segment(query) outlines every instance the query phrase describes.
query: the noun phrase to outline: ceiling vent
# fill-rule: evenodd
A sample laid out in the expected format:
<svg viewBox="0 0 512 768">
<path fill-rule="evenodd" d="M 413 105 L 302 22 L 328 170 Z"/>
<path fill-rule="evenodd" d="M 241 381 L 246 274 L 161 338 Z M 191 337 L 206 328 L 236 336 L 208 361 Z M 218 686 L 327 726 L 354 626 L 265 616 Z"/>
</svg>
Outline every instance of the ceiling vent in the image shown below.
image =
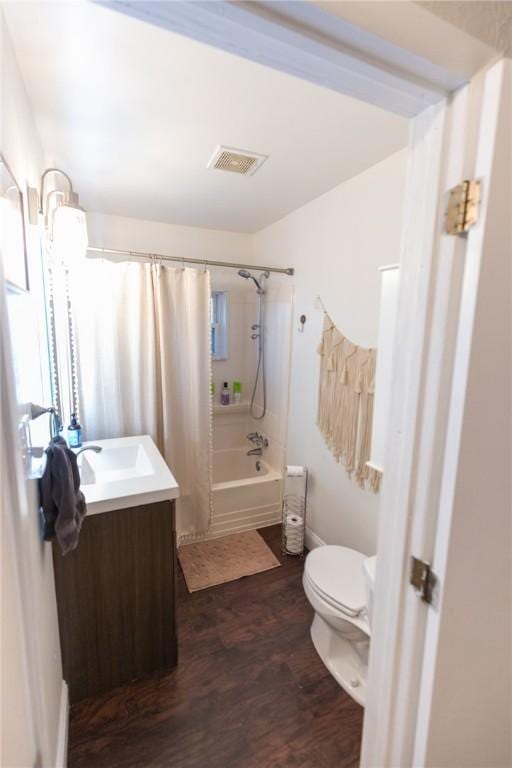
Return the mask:
<svg viewBox="0 0 512 768">
<path fill-rule="evenodd" d="M 215 151 L 207 166 L 210 169 L 225 171 L 251 176 L 255 174 L 268 157 L 268 155 L 264 155 L 239 149 L 222 146 L 218 146 Z"/>
</svg>

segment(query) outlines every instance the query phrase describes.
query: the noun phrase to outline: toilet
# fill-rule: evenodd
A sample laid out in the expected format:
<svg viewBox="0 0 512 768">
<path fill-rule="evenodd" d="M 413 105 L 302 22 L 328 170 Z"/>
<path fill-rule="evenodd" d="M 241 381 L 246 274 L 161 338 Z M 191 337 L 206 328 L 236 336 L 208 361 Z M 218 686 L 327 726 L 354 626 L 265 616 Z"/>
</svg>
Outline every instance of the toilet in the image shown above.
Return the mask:
<svg viewBox="0 0 512 768">
<path fill-rule="evenodd" d="M 312 550 L 306 557 L 303 576 L 303 584 L 305 593 L 315 612 L 311 630 L 312 641 L 320 657 L 335 679 L 353 699 L 364 707 L 365 701 L 371 619 L 376 563 L 376 556 L 368 557 L 348 547 L 325 545 Z"/>
</svg>

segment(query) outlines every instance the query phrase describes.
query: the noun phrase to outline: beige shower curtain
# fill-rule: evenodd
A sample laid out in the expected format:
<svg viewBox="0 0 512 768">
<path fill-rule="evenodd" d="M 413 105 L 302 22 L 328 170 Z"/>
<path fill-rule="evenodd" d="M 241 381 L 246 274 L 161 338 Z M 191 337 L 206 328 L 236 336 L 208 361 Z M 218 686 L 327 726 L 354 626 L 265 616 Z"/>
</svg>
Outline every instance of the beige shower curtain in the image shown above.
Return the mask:
<svg viewBox="0 0 512 768">
<path fill-rule="evenodd" d="M 133 435 L 151 434 L 180 486 L 177 526 L 179 539 L 205 533 L 211 521 L 211 478 L 210 329 L 210 279 L 207 271 L 128 262 L 116 263 L 101 259 L 83 259 L 72 271 L 73 305 L 77 339 L 80 416 L 87 440 Z"/>
</svg>

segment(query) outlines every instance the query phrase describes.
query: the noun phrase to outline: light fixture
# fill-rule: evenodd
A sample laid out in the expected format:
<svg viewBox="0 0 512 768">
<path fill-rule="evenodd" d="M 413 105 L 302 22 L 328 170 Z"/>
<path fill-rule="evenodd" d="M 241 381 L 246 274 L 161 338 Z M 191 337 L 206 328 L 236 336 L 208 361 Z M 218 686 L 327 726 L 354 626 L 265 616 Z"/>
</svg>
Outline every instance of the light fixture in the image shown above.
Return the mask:
<svg viewBox="0 0 512 768">
<path fill-rule="evenodd" d="M 49 248 L 53 256 L 64 262 L 85 255 L 88 243 L 85 211 L 79 204 L 79 198 L 73 187 L 72 181 L 68 174 L 58 168 L 53 167 L 45 170 L 41 178 L 41 186 L 39 212 L 43 219 Z M 64 179 L 66 188 L 61 190 L 55 186 L 51 190 L 47 191 L 48 178 L 52 175 Z"/>
<path fill-rule="evenodd" d="M 79 414 L 79 392 L 76 347 L 73 312 L 73 298 L 76 282 L 71 269 L 73 263 L 85 257 L 88 245 L 85 212 L 81 207 L 70 177 L 59 168 L 51 167 L 42 173 L 39 196 L 36 189 L 29 188 L 28 195 L 29 224 L 42 225 L 44 229 L 46 257 L 44 266 L 48 276 L 44 291 L 47 305 L 48 345 L 52 383 L 52 406 L 59 415 L 62 423 L 66 423 L 73 413 Z"/>
<path fill-rule="evenodd" d="M 54 210 L 52 225 L 52 252 L 55 257 L 63 261 L 68 261 L 83 257 L 87 249 L 88 243 L 85 213 L 82 209 L 69 206 L 70 205 L 60 205 Z"/>
</svg>

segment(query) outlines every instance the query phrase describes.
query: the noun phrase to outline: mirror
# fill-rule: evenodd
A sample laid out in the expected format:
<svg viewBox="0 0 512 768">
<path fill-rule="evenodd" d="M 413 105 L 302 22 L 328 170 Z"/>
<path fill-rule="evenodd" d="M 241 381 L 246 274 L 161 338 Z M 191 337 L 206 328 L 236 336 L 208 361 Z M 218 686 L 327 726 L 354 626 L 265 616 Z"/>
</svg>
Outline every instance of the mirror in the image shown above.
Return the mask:
<svg viewBox="0 0 512 768">
<path fill-rule="evenodd" d="M 0 154 L 0 251 L 2 255 L 4 270 L 4 277 L 9 287 L 18 290 L 25 291 L 29 290 L 25 231 L 23 207 L 23 196 L 4 158 Z"/>
</svg>

